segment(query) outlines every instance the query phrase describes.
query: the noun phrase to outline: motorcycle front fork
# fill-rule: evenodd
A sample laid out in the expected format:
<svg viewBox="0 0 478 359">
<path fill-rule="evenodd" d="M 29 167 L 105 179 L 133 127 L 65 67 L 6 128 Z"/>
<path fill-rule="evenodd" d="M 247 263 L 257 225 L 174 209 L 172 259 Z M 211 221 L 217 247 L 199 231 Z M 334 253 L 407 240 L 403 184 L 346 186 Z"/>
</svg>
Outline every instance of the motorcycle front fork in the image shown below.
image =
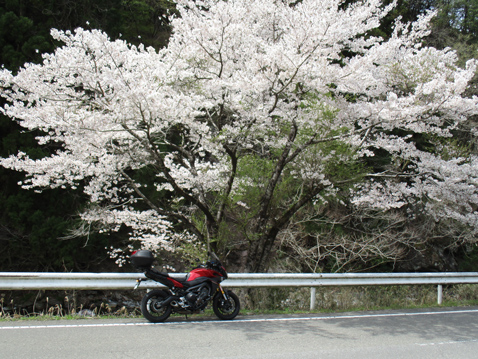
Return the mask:
<svg viewBox="0 0 478 359">
<path fill-rule="evenodd" d="M 226 292 L 225 290 L 224 292 L 224 290 L 220 284 L 218 284 L 218 291 L 220 291 L 224 299 L 227 301 L 229 298 Z"/>
</svg>

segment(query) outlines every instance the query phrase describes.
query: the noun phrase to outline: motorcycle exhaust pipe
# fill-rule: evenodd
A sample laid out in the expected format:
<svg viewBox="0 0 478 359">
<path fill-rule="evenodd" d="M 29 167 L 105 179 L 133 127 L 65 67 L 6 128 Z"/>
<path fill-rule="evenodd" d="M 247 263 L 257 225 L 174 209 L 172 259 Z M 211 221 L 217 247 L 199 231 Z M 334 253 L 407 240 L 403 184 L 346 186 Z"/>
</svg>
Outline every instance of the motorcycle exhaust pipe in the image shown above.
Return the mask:
<svg viewBox="0 0 478 359">
<path fill-rule="evenodd" d="M 170 296 L 161 303 L 162 306 L 165 306 L 170 304 L 176 307 L 177 306 L 178 306 L 177 300 L 179 300 L 179 297 L 175 296 Z"/>
</svg>

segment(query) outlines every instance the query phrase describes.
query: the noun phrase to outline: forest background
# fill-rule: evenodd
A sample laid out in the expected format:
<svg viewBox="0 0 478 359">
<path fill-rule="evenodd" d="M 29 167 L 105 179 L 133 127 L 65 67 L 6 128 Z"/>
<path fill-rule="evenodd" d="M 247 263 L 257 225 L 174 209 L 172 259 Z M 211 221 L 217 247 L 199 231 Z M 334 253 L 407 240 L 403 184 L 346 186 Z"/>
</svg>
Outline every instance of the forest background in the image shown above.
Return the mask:
<svg viewBox="0 0 478 359">
<path fill-rule="evenodd" d="M 118 270 L 111 256 L 111 248 L 127 247 L 129 240 L 127 229 L 108 234 L 85 231 L 77 215 L 86 204 L 87 198 L 79 191 L 68 189 L 51 189 L 38 193 L 21 189 L 18 183 L 24 179 L 22 174 L 0 167 L 0 255 L 1 271 L 95 271 Z M 174 3 L 164 0 L 121 1 L 117 0 L 91 1 L 0 1 L 0 60 L 4 67 L 14 71 L 27 62 L 41 62 L 41 53 L 52 52 L 58 44 L 50 37 L 50 29 L 72 30 L 78 27 L 104 30 L 112 39 L 121 38 L 133 44 L 141 43 L 158 49 L 166 45 L 171 31 L 165 15 L 174 11 Z M 476 271 L 478 264 L 478 251 L 475 243 L 441 235 L 420 238 L 399 251 L 356 243 L 352 234 L 357 231 L 357 218 L 345 202 L 338 200 L 330 205 L 319 228 L 312 229 L 321 235 L 315 237 L 309 233 L 280 241 L 274 251 L 274 261 L 270 268 L 292 271 L 355 271 L 359 270 L 402 271 L 443 271 L 447 270 Z M 391 24 L 398 15 L 406 22 L 413 21 L 429 9 L 440 9 L 434 21 L 431 34 L 426 38 L 426 43 L 439 49 L 450 47 L 457 51 L 463 64 L 468 59 L 477 57 L 478 41 L 478 0 L 411 0 L 399 1 L 394 11 L 384 19 L 378 32 L 385 38 L 391 35 Z M 10 118 L 2 116 L 0 120 L 1 156 L 6 157 L 21 151 L 40 157 L 49 150 L 38 146 L 33 132 L 24 133 Z M 390 241 L 400 242 L 400 232 L 410 232 L 410 225 L 418 236 L 429 231 L 423 227 L 431 225 L 427 219 L 408 223 L 399 222 L 390 233 Z M 164 263 L 179 263 L 186 257 L 194 258 L 194 254 L 179 251 L 175 254 L 165 254 Z M 469 94 L 478 94 L 475 80 Z M 369 227 L 381 220 L 377 218 L 373 221 L 367 220 Z M 476 149 L 471 142 L 469 150 L 476 154 Z M 467 137 L 463 136 L 462 141 L 467 142 Z"/>
</svg>

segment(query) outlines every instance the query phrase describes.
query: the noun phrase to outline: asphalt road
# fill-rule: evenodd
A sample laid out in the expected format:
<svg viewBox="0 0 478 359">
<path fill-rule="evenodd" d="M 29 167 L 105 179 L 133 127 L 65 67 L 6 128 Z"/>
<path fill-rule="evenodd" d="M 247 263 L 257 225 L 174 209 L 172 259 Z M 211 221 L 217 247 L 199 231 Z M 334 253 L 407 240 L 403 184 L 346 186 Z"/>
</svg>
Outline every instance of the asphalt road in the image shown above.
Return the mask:
<svg viewBox="0 0 478 359">
<path fill-rule="evenodd" d="M 62 321 L 28 321 L 0 322 L 0 358 L 86 358 L 90 359 L 105 358 L 169 358 L 209 358 L 352 358 L 357 359 L 368 358 L 408 358 L 432 359 L 445 358 L 478 358 L 478 307 L 468 308 L 448 308 L 417 310 L 286 316 L 239 316 L 235 321 L 219 321 L 213 318 L 197 318 L 171 317 L 166 323 L 152 325 L 143 319 L 118 319 L 108 320 L 90 319 Z"/>
</svg>

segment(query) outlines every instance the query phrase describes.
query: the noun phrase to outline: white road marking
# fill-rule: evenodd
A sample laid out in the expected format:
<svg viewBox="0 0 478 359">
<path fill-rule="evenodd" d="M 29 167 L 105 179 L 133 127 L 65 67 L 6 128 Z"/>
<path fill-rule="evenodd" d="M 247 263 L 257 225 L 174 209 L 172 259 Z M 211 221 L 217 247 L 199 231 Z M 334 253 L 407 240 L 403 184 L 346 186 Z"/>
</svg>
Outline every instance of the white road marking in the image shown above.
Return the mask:
<svg viewBox="0 0 478 359">
<path fill-rule="evenodd" d="M 30 325 L 6 326 L 0 326 L 0 330 L 40 329 L 73 328 L 111 327 L 134 326 L 169 325 L 202 324 L 237 324 L 247 322 L 280 322 L 303 321 L 336 320 L 367 318 L 401 317 L 414 316 L 440 315 L 455 314 L 478 314 L 478 309 L 468 310 L 456 310 L 448 311 L 426 312 L 385 313 L 376 313 L 357 315 L 339 315 L 316 317 L 294 317 L 272 318 L 246 318 L 229 321 L 220 320 L 202 321 L 183 321 L 177 322 L 173 321 L 158 323 L 141 322 L 123 323 L 94 323 L 74 324 Z M 425 345 L 433 345 L 431 344 L 422 344 Z"/>
<path fill-rule="evenodd" d="M 471 340 L 466 340 L 450 341 L 433 343 L 416 343 L 417 345 L 422 346 L 428 346 L 443 345 L 458 344 L 474 342 L 478 342 L 478 339 L 469 339 Z"/>
</svg>

